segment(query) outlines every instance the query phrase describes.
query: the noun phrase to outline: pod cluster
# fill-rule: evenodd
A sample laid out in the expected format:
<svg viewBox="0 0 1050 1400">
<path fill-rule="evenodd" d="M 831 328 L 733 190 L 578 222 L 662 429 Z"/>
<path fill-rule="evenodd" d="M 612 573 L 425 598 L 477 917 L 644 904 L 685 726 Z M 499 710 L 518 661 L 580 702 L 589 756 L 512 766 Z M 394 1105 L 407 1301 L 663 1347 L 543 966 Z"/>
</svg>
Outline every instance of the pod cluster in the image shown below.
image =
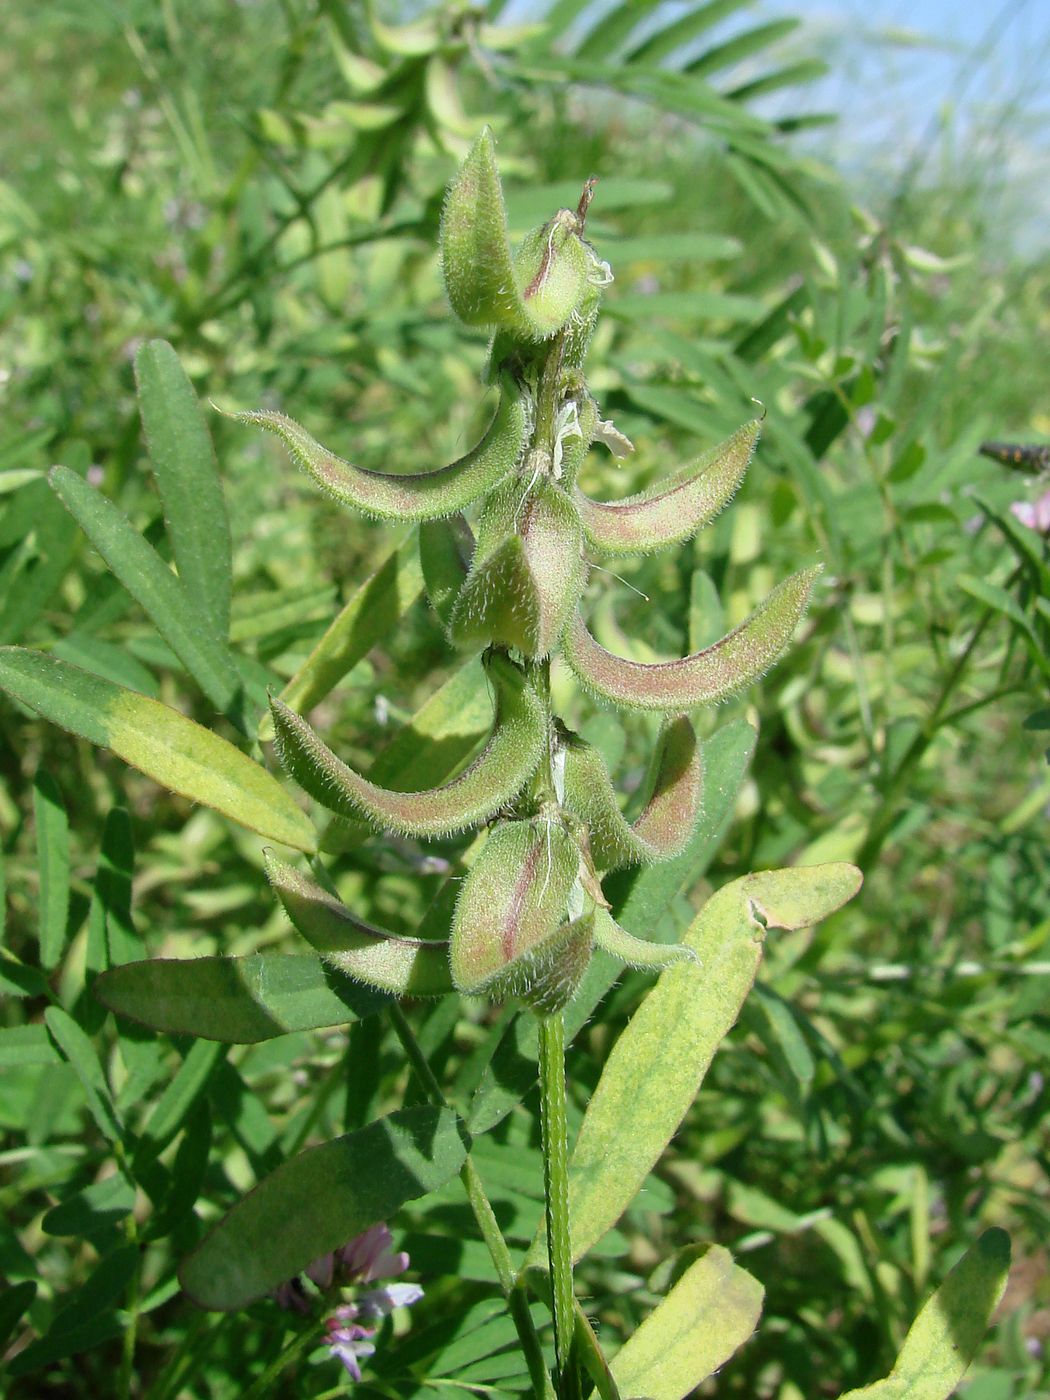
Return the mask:
<svg viewBox="0 0 1050 1400">
<path fill-rule="evenodd" d="M 428 595 L 454 648 L 482 653 L 494 700 L 493 730 L 481 754 L 449 783 L 426 791 L 402 792 L 381 788 L 339 759 L 303 718 L 276 699 L 272 704 L 277 753 L 287 772 L 313 799 L 340 818 L 367 822 L 376 829 L 425 839 L 478 829 L 446 941 L 398 937 L 362 921 L 311 878 L 272 858 L 268 876 L 293 923 L 327 960 L 362 981 L 401 995 L 432 996 L 453 990 L 500 1000 L 517 996 L 547 1014 L 569 999 L 596 945 L 634 966 L 660 967 L 691 953 L 635 938 L 615 923 L 601 887 L 603 874 L 620 866 L 672 858 L 687 845 L 702 807 L 702 752 L 688 712 L 753 683 L 781 654 L 803 612 L 817 569 L 802 570 L 779 585 L 747 620 L 714 644 L 680 660 L 644 665 L 615 656 L 594 640 L 580 606 L 591 557 L 652 552 L 687 540 L 728 504 L 756 447 L 758 422 L 747 423 L 724 443 L 652 488 L 615 503 L 591 500 L 576 485 L 585 454 L 597 442 L 621 455 L 632 447 L 601 415 L 582 370 L 610 272 L 584 236 L 590 184 L 576 210 L 560 210 L 512 252 L 492 138 L 484 132 L 449 187 L 442 219 L 442 268 L 450 305 L 461 321 L 493 332 L 486 374 L 500 395 L 492 421 L 476 448 L 448 466 L 410 476 L 365 471 L 334 455 L 282 413 L 252 411 L 238 416 L 276 434 L 317 484 L 343 504 L 377 518 L 420 522 L 420 551 Z M 549 659 L 559 649 L 586 690 L 606 702 L 665 715 L 643 812 L 627 822 L 601 755 L 550 712 Z M 473 529 L 461 512 L 474 507 Z"/>
</svg>

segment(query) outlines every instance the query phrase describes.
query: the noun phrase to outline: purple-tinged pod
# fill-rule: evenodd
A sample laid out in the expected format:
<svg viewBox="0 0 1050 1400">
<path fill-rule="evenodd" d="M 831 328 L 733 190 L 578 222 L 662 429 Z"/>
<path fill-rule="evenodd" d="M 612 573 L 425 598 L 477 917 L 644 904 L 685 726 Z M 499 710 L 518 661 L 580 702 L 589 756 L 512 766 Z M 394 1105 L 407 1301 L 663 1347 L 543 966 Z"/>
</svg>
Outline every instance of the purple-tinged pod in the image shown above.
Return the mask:
<svg viewBox="0 0 1050 1400">
<path fill-rule="evenodd" d="M 688 717 L 680 715 L 665 722 L 653 760 L 650 794 L 641 815 L 629 824 L 621 812 L 605 762 L 598 750 L 572 734 L 564 749 L 564 805 L 587 826 L 591 856 L 596 869 L 605 871 L 632 864 L 646 864 L 675 857 L 688 845 L 701 810 L 703 783 L 702 749 Z"/>
<path fill-rule="evenodd" d="M 399 996 L 436 997 L 452 991 L 447 942 L 429 941 L 394 935 L 356 918 L 340 901 L 292 867 L 268 856 L 266 860 L 266 875 L 293 925 L 328 963 L 358 981 Z"/>
<path fill-rule="evenodd" d="M 588 912 L 577 919 L 563 923 L 555 936 L 529 961 L 511 974 L 506 989 L 501 994 L 518 996 L 540 1015 L 551 1015 L 561 1010 L 572 998 L 589 964 L 594 946 L 595 914 Z"/>
<path fill-rule="evenodd" d="M 695 463 L 639 493 L 618 502 L 597 502 L 577 491 L 575 495 L 589 546 L 604 554 L 625 555 L 651 552 L 686 540 L 711 521 L 731 499 L 743 479 L 757 443 L 761 421 L 756 420 L 743 426 L 726 441 L 707 453 Z"/>
<path fill-rule="evenodd" d="M 594 944 L 631 967 L 642 970 L 660 970 L 681 962 L 698 962 L 697 955 L 692 949 L 680 944 L 655 944 L 630 934 L 617 923 L 606 908 L 598 907 L 595 911 L 593 924 Z"/>
<path fill-rule="evenodd" d="M 589 632 L 581 615 L 577 613 L 564 635 L 564 655 L 584 687 L 596 695 L 623 707 L 662 712 L 680 712 L 721 700 L 757 680 L 774 663 L 785 648 L 803 614 L 814 581 L 821 571 L 820 566 L 800 571 L 779 585 L 744 622 L 713 645 L 682 659 L 652 664 L 635 663 L 613 655 L 600 645 Z"/>
<path fill-rule="evenodd" d="M 462 885 L 452 925 L 450 956 L 452 979 L 458 990 L 469 995 L 487 995 L 496 1000 L 527 995 L 537 977 L 551 978 L 550 959 L 562 946 L 570 895 L 580 873 L 581 852 L 571 832 L 558 817 L 542 816 L 534 819 L 500 822 L 491 831 Z"/>
<path fill-rule="evenodd" d="M 530 658 L 546 657 L 557 643 L 581 595 L 585 579 L 582 529 L 576 508 L 566 493 L 548 478 L 540 477 L 530 484 L 521 473 L 497 489 L 486 502 L 478 523 L 477 542 L 471 569 L 451 612 L 449 632 L 452 643 L 465 649 L 495 645 L 517 649 Z"/>
<path fill-rule="evenodd" d="M 336 757 L 304 719 L 275 698 L 271 702 L 277 753 L 284 770 L 313 798 L 334 814 L 349 820 L 367 819 L 379 829 L 417 837 L 443 836 L 483 824 L 520 792 L 539 763 L 548 738 L 545 708 L 521 669 L 506 656 L 492 653 L 485 660 L 496 694 L 496 710 L 492 734 L 482 753 L 455 779 L 439 787 L 413 792 L 401 792 L 377 786 Z"/>
<path fill-rule="evenodd" d="M 376 518 L 406 521 L 433 519 L 454 514 L 491 490 L 517 466 L 524 448 L 531 415 L 531 404 L 527 391 L 507 376 L 502 379 L 500 402 L 490 426 L 477 446 L 462 458 L 442 468 L 422 473 L 396 475 L 359 468 L 330 452 L 310 436 L 302 426 L 276 411 L 246 411 L 232 415 L 237 421 L 260 426 L 280 438 L 294 458 L 322 489 L 341 503 Z"/>
<path fill-rule="evenodd" d="M 495 327 L 526 340 L 543 340 L 557 333 L 577 308 L 587 287 L 588 258 L 579 235 L 579 217 L 564 209 L 527 236 L 516 258 L 511 254 L 503 194 L 490 130 L 483 130 L 448 188 L 441 221 L 441 256 L 443 277 L 452 310 L 466 325 Z"/>
</svg>

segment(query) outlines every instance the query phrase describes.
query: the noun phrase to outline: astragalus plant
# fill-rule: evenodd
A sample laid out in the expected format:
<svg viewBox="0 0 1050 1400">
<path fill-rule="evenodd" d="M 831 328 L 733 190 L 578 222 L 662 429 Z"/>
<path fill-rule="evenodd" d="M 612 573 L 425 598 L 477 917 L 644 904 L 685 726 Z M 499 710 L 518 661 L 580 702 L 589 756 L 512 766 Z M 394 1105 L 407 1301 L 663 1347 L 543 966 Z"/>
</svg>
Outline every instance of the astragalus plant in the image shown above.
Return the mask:
<svg viewBox="0 0 1050 1400">
<path fill-rule="evenodd" d="M 721 764 L 707 803 L 725 817 L 751 743 L 748 728 L 701 743 L 689 715 L 754 683 L 787 647 L 820 570 L 807 567 L 778 585 L 751 616 L 717 642 L 681 659 L 646 665 L 611 654 L 588 630 L 584 595 L 592 559 L 670 549 L 689 539 L 730 502 L 759 438 L 757 420 L 683 470 L 622 501 L 593 501 L 576 482 L 588 451 L 631 451 L 588 390 L 584 361 L 612 272 L 586 238 L 589 181 L 576 209 L 559 209 L 512 253 L 491 136 L 482 134 L 450 186 L 442 218 L 441 261 L 449 302 L 461 322 L 492 331 L 485 377 L 499 396 L 490 425 L 475 448 L 447 467 L 410 476 L 359 469 L 332 453 L 285 415 L 267 410 L 235 415 L 274 434 L 337 503 L 382 521 L 417 522 L 424 587 L 454 649 L 481 656 L 494 707 L 490 738 L 470 763 L 439 786 L 412 792 L 380 785 L 346 764 L 289 703 L 273 697 L 270 722 L 280 764 L 340 832 L 360 826 L 417 840 L 475 833 L 419 937 L 398 936 L 363 920 L 341 901 L 302 811 L 258 762 L 166 707 L 48 657 L 8 648 L 0 675 L 12 695 L 199 801 L 312 858 L 308 871 L 267 853 L 268 879 L 290 919 L 317 955 L 296 1024 L 333 1025 L 333 987 L 355 1017 L 389 1015 L 425 1099 L 292 1157 L 259 1183 L 182 1262 L 184 1290 L 206 1309 L 237 1310 L 269 1294 L 311 1315 L 303 1273 L 323 1295 L 302 1335 L 309 1341 L 325 1311 L 331 1348 L 355 1375 L 375 1350 L 365 1301 L 334 1301 L 342 1283 L 368 1276 L 339 1262 L 381 1223 L 459 1174 L 508 1304 L 533 1393 L 679 1400 L 704 1382 L 748 1337 L 758 1321 L 762 1289 L 721 1247 L 684 1240 L 669 1293 L 608 1363 L 574 1293 L 573 1268 L 626 1211 L 681 1122 L 755 978 L 767 928 L 804 929 L 838 909 L 859 889 L 859 871 L 843 864 L 753 873 L 718 890 L 676 943 L 649 939 L 666 907 L 636 897 L 626 929 L 603 882 L 611 871 L 678 861 L 695 846 L 705 819 L 704 752 Z M 114 965 L 95 984 L 105 1005 L 161 1029 L 186 1031 L 208 1019 L 208 997 L 222 1000 L 230 1041 L 279 1034 L 281 957 L 248 974 L 236 959 Z M 854 1396 L 946 1397 L 964 1371 L 1003 1282 L 1003 1237 L 989 1231 L 919 1317 L 891 1377 Z M 534 1082 L 538 1063 L 545 1218 L 523 1258 L 513 1258 L 470 1154 L 473 1142 L 497 1123 Z M 463 1117 L 453 1110 L 400 1001 L 457 996 L 524 1005 Z M 598 703 L 663 717 L 639 816 L 626 819 L 603 756 L 553 712 L 550 668 L 558 655 Z M 623 965 L 659 974 L 612 1050 L 569 1153 L 566 1107 L 566 1046 Z M 214 701 L 242 728 L 247 704 L 210 625 L 229 608 L 207 584 L 208 560 L 175 534 L 179 580 L 160 560 L 135 556 L 161 593 L 198 586 L 197 606 L 210 627 L 168 639 L 193 657 Z M 174 355 L 156 344 L 139 356 L 140 395 L 162 491 L 186 504 L 173 422 L 194 424 Z M 126 522 L 74 474 L 57 469 L 51 484 L 106 555 L 127 571 Z M 83 1052 L 81 1032 L 60 1012 L 50 1029 L 68 1058 Z M 553 1354 L 537 1321 L 537 1299 L 553 1314 Z M 252 1389 L 261 1394 L 293 1357 L 285 1353 Z M 419 1301 L 418 1287 L 384 1298 Z"/>
</svg>

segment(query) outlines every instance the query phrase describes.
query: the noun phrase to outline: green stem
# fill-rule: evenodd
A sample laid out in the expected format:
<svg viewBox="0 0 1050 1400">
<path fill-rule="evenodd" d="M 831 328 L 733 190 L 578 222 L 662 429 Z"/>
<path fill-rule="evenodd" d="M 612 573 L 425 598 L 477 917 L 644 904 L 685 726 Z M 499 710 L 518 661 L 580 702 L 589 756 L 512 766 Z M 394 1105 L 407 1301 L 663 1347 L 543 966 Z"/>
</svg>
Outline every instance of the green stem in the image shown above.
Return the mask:
<svg viewBox="0 0 1050 1400">
<path fill-rule="evenodd" d="M 543 1152 L 548 1256 L 552 1287 L 557 1365 L 557 1389 L 560 1400 L 579 1400 L 581 1389 L 574 1344 L 575 1314 L 568 1195 L 568 1165 L 564 1052 L 564 1024 L 561 1011 L 552 1015 L 538 1018 L 542 1148 Z"/>
<path fill-rule="evenodd" d="M 530 1310 L 524 1284 L 517 1279 L 511 1255 L 473 1160 L 468 1155 L 460 1171 L 460 1177 L 481 1234 L 492 1259 L 500 1286 L 507 1300 L 527 1364 L 537 1400 L 555 1400 L 554 1391 Z M 424 1055 L 401 1007 L 395 1001 L 390 1008 L 391 1022 L 415 1075 L 431 1103 L 441 1107 L 449 1107 L 447 1100 Z"/>
<path fill-rule="evenodd" d="M 285 1369 L 319 1341 L 324 1331 L 324 1322 L 319 1322 L 298 1333 L 293 1339 L 270 1364 L 254 1383 L 241 1393 L 240 1400 L 263 1400 L 280 1378 Z"/>
</svg>

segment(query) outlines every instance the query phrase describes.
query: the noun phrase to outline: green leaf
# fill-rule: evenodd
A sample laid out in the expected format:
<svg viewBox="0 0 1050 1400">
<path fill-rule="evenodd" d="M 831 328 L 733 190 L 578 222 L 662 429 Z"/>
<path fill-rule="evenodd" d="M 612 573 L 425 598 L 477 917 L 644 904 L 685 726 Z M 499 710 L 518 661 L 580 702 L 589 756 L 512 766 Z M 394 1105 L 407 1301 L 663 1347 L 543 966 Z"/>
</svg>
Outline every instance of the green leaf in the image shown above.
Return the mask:
<svg viewBox="0 0 1050 1400">
<path fill-rule="evenodd" d="M 91 1236 L 112 1227 L 132 1211 L 136 1198 L 136 1188 L 120 1171 L 113 1175 L 92 1184 L 62 1201 L 47 1212 L 40 1223 L 44 1232 L 53 1236 Z"/>
<path fill-rule="evenodd" d="M 60 1058 L 48 1034 L 45 1025 L 31 1024 L 0 1028 L 0 1069 L 20 1068 L 33 1065 L 51 1065 L 60 1063 Z"/>
<path fill-rule="evenodd" d="M 227 649 L 212 633 L 209 614 L 200 615 L 184 585 L 141 534 L 132 525 L 125 515 L 74 471 L 58 465 L 50 470 L 48 480 L 53 490 L 80 525 L 125 589 L 140 603 L 170 647 L 210 701 L 224 713 L 233 715 L 241 701 L 242 683 Z"/>
<path fill-rule="evenodd" d="M 649 664 L 628 661 L 609 652 L 593 638 L 579 612 L 570 624 L 564 639 L 566 660 L 589 691 L 618 705 L 645 710 L 682 711 L 721 700 L 755 681 L 773 664 L 786 647 L 804 611 L 814 581 L 821 571 L 819 567 L 800 571 L 779 585 L 743 623 L 711 646 L 679 660 Z"/>
<path fill-rule="evenodd" d="M 418 597 L 423 587 L 423 578 L 415 540 L 413 536 L 400 545 L 352 595 L 305 661 L 281 692 L 280 700 L 294 710 L 304 715 L 326 697 L 344 676 L 378 643 L 389 635 Z M 259 739 L 266 742 L 274 737 L 271 715 L 266 712 L 259 725 Z"/>
<path fill-rule="evenodd" d="M 755 977 L 761 958 L 764 931 L 770 927 L 796 929 L 810 926 L 836 910 L 856 893 L 862 879 L 855 867 L 843 864 L 755 873 L 732 882 L 714 894 L 683 937 L 682 944 L 697 954 L 697 964 L 680 963 L 663 973 L 613 1047 L 583 1120 L 570 1165 L 569 1197 L 574 1259 L 579 1259 L 613 1226 L 633 1199 L 692 1104 L 717 1049 L 734 1024 Z M 528 1262 L 539 1265 L 543 1252 L 534 1248 Z"/>
<path fill-rule="evenodd" d="M 753 1333 L 760 1315 L 764 1290 L 755 1278 L 735 1264 L 728 1250 L 713 1245 L 702 1258 L 691 1265 L 661 1302 L 613 1358 L 610 1369 L 622 1395 L 645 1396 L 647 1400 L 682 1400 L 725 1363 Z"/>
<path fill-rule="evenodd" d="M 190 1048 L 179 1070 L 164 1090 L 139 1137 L 135 1155 L 135 1166 L 140 1167 L 143 1161 L 157 1156 L 177 1134 L 205 1091 L 215 1067 L 225 1052 L 214 1042 L 198 1040 Z"/>
<path fill-rule="evenodd" d="M 462 458 L 440 469 L 401 475 L 364 470 L 331 453 L 288 416 L 274 411 L 246 411 L 231 415 L 238 422 L 257 425 L 279 437 L 297 463 L 311 476 L 319 487 L 339 502 L 375 518 L 403 521 L 417 521 L 455 514 L 491 490 L 516 467 L 525 444 L 527 421 L 527 393 L 505 377 L 497 410 L 482 440 Z"/>
<path fill-rule="evenodd" d="M 388 1002 L 386 994 L 363 987 L 311 955 L 256 954 L 233 958 L 212 957 L 130 963 L 105 973 L 93 984 L 93 993 L 113 1012 L 169 1034 L 186 1034 L 226 1043 L 256 1043 L 290 1032 L 343 1024 L 375 1013 Z"/>
<path fill-rule="evenodd" d="M 123 1137 L 123 1128 L 118 1116 L 103 1069 L 92 1043 L 72 1018 L 59 1007 L 51 1006 L 44 1013 L 45 1022 L 64 1059 L 70 1063 L 80 1082 L 90 1111 L 103 1135 L 113 1144 L 121 1143 Z"/>
<path fill-rule="evenodd" d="M 456 779 L 437 787 L 409 793 L 377 786 L 337 758 L 303 719 L 278 701 L 271 702 L 278 756 L 287 773 L 312 797 L 333 813 L 352 819 L 368 818 L 379 830 L 391 830 L 405 835 L 437 837 L 480 825 L 517 796 L 536 767 L 548 737 L 545 708 L 522 669 L 505 656 L 494 653 L 487 658 L 487 672 L 496 692 L 496 711 L 491 738 L 482 753 Z"/>
<path fill-rule="evenodd" d="M 474 549 L 474 540 L 471 528 L 461 513 L 449 517 L 420 523 L 419 532 L 419 557 L 428 600 L 443 625 L 447 627 L 454 602 L 468 574 Z"/>
<path fill-rule="evenodd" d="M 227 512 L 214 451 L 195 392 L 172 347 L 161 339 L 145 343 L 135 355 L 135 371 L 140 409 L 152 467 L 164 504 L 165 516 L 180 580 L 198 618 L 207 618 L 216 640 L 225 641 L 229 633 L 231 597 L 231 544 Z"/>
<path fill-rule="evenodd" d="M 28 1280 L 4 1288 L 0 1293 L 0 1348 L 6 1349 L 8 1340 L 21 1318 L 34 1300 L 37 1290 L 37 1285 L 34 1281 Z"/>
<path fill-rule="evenodd" d="M 433 1192 L 458 1171 L 466 1156 L 465 1135 L 455 1113 L 427 1106 L 402 1109 L 356 1132 L 299 1154 L 266 1178 L 223 1219 L 179 1269 L 181 1285 L 202 1308 L 238 1310 L 302 1271 L 313 1260 L 336 1249 L 373 1224 L 391 1218 L 405 1202 Z"/>
<path fill-rule="evenodd" d="M 893 1370 L 887 1378 L 843 1395 L 840 1400 L 945 1400 L 953 1394 L 978 1350 L 992 1316 L 1006 1288 L 1010 1261 L 1010 1240 L 1005 1231 L 995 1228 L 984 1232 L 925 1305 L 907 1335 Z"/>
<path fill-rule="evenodd" d="M 70 878 L 68 821 L 60 790 L 48 773 L 40 769 L 34 783 L 34 805 L 39 883 L 38 923 L 41 965 L 48 971 L 56 967 L 64 951 L 69 910 Z"/>
<path fill-rule="evenodd" d="M 226 741 L 167 706 L 47 656 L 23 648 L 0 648 L 0 688 L 59 726 L 99 746 L 108 747 L 122 759 L 172 791 L 213 809 L 263 836 L 302 851 L 312 851 L 316 845 L 313 827 L 281 785 L 263 768 Z"/>
</svg>

